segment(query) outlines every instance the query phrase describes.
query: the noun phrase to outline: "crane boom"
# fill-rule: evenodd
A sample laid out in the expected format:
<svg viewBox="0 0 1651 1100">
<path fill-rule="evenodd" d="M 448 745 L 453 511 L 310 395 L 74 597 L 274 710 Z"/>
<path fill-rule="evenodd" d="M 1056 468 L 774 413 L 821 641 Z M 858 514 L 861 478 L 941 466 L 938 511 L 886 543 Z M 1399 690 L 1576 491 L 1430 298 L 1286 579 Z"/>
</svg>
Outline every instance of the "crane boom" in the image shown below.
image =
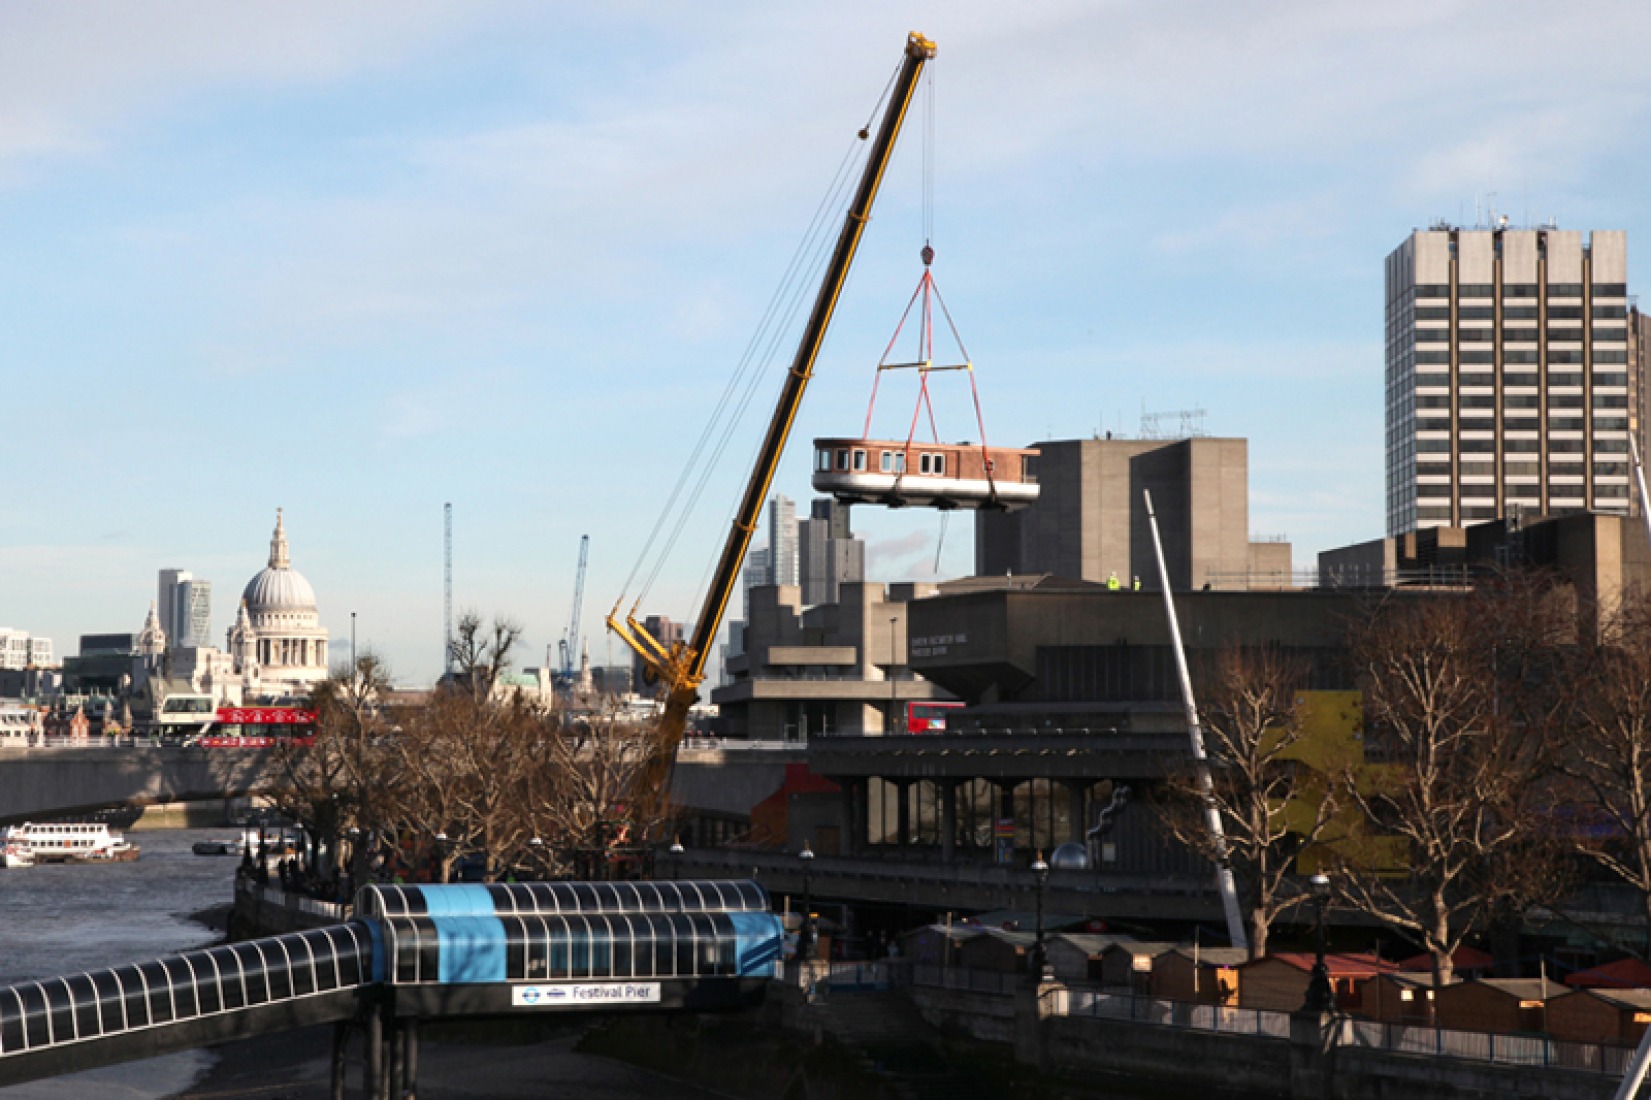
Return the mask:
<svg viewBox="0 0 1651 1100">
<path fill-rule="evenodd" d="M 569 627 L 562 648 L 562 672 L 566 675 L 571 675 L 574 671 L 574 664 L 578 659 L 583 595 L 586 573 L 589 543 L 589 535 L 585 534 L 581 539 Z"/>
<path fill-rule="evenodd" d="M 793 424 L 924 65 L 936 55 L 935 43 L 915 31 L 907 37 L 904 59 L 891 86 L 888 102 L 869 151 L 859 186 L 853 198 L 737 512 L 725 542 L 691 638 L 667 646 L 656 639 L 630 613 L 621 620 L 617 605 L 607 619 L 608 626 L 639 655 L 665 689 L 665 706 L 653 743 L 653 755 L 643 776 L 641 796 L 663 802 L 665 781 L 701 683 L 706 665 Z"/>
</svg>

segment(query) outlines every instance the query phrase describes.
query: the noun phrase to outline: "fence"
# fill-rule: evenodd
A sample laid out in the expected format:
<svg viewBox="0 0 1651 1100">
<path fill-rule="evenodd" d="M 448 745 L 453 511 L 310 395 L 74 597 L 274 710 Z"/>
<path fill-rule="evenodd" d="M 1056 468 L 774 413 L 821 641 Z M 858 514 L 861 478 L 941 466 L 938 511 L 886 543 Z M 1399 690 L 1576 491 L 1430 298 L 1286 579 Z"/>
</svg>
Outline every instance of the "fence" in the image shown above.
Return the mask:
<svg viewBox="0 0 1651 1100">
<path fill-rule="evenodd" d="M 1557 1040 L 1539 1035 L 1472 1032 L 1344 1017 L 1337 1021 L 1334 1043 L 1339 1047 L 1521 1066 L 1555 1067 L 1622 1077 L 1635 1051 L 1630 1046 Z M 1114 1019 L 1201 1031 L 1282 1039 L 1291 1037 L 1290 1013 L 1150 998 L 1098 988 L 1070 985 L 1051 1004 L 1054 1013 L 1076 1018 Z M 1010 996 L 1028 980 L 1024 974 L 900 962 L 833 964 L 831 980 L 835 988 L 884 988 L 905 984 L 1003 996 Z"/>
<path fill-rule="evenodd" d="M 1118 1019 L 1205 1031 L 1286 1039 L 1290 1037 L 1290 1018 L 1288 1013 L 1138 997 L 1131 995 L 1074 989 L 1068 992 L 1065 1014 L 1069 1016 Z"/>
<path fill-rule="evenodd" d="M 243 892 L 257 903 L 304 913 L 322 919 L 341 922 L 349 919 L 353 907 L 310 897 L 299 893 L 289 893 L 276 886 L 265 885 L 250 881 L 243 877 L 237 877 L 236 892 Z"/>
<path fill-rule="evenodd" d="M 1422 1025 L 1410 1025 L 1353 1019 L 1340 1020 L 1339 1046 L 1360 1049 L 1373 1049 L 1521 1066 L 1550 1066 L 1601 1073 L 1610 1076 L 1621 1077 L 1634 1053 L 1633 1047 L 1557 1040 L 1539 1035 L 1519 1035 L 1451 1030 Z"/>
</svg>

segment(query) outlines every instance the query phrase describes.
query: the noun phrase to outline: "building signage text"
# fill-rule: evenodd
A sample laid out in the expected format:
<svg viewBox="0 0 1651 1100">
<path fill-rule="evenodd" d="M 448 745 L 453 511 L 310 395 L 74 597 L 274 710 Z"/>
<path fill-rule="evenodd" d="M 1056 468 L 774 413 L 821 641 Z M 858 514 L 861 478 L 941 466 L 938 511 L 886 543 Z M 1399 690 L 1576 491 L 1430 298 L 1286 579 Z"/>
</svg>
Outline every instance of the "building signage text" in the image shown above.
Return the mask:
<svg viewBox="0 0 1651 1100">
<path fill-rule="evenodd" d="M 605 1004 L 658 1004 L 662 998 L 660 982 L 606 982 L 602 983 L 570 983 L 515 985 L 511 991 L 513 1007 L 535 1008 L 579 1005 L 590 1006 Z"/>
<path fill-rule="evenodd" d="M 967 635 L 963 633 L 916 637 L 910 638 L 910 656 L 914 658 L 919 657 L 930 657 L 946 655 L 952 645 L 966 645 L 968 641 Z"/>
</svg>

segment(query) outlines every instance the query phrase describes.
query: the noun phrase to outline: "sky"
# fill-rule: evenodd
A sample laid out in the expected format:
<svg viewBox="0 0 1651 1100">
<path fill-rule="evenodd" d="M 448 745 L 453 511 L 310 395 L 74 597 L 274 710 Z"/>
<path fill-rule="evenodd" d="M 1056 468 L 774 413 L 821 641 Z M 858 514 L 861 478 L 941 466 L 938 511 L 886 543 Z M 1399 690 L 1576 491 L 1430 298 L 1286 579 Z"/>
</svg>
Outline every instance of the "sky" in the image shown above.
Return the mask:
<svg viewBox="0 0 1651 1100">
<path fill-rule="evenodd" d="M 8 2 L 0 6 L 0 390 L 7 476 L 0 498 L 0 624 L 52 637 L 61 656 L 85 633 L 139 629 L 162 567 L 186 568 L 214 583 L 214 633 L 229 628 L 240 589 L 265 563 L 276 507 L 284 507 L 294 564 L 316 588 L 324 625 L 382 653 L 403 683 L 427 681 L 442 663 L 443 504 L 453 504 L 454 607 L 520 622 L 530 665 L 567 629 L 580 536 L 591 536 L 583 633 L 598 664 L 624 655 L 601 627 L 817 207 L 915 28 L 937 41 L 932 114 L 914 107 L 774 488 L 806 502 L 810 437 L 860 433 L 875 367 L 922 269 L 924 132 L 931 129 L 934 272 L 976 369 L 988 438 L 999 444 L 1140 431 L 1143 413 L 1202 408 L 1207 433 L 1249 439 L 1251 530 L 1290 539 L 1300 567 L 1322 549 L 1383 535 L 1382 260 L 1413 228 L 1505 212 L 1514 223 L 1628 230 L 1631 293 L 1647 279 L 1651 8 L 1643 0 L 1329 3 L 1115 0 L 820 5 L 488 2 Z M 639 610 L 690 620 L 780 379 L 785 345 Z M 875 579 L 931 579 L 969 571 L 973 528 L 967 516 L 855 509 Z M 913 394 L 890 375 L 873 433 L 903 437 Z M 942 437 L 977 438 L 966 392 L 945 390 Z"/>
</svg>

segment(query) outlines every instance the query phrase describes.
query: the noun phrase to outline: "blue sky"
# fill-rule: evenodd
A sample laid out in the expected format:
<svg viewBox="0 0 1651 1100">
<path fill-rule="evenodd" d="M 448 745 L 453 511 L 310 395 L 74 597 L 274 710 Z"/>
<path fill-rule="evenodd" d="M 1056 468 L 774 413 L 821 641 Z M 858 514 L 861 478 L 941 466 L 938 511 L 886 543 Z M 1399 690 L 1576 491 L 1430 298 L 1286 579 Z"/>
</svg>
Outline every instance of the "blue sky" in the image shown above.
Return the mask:
<svg viewBox="0 0 1651 1100">
<path fill-rule="evenodd" d="M 0 503 L 0 623 L 51 636 L 66 653 L 79 633 L 139 627 L 160 567 L 186 567 L 215 583 L 215 631 L 227 629 L 240 587 L 263 563 L 275 507 L 286 508 L 295 564 L 313 582 L 336 638 L 357 611 L 362 635 L 410 682 L 440 665 L 442 503 L 455 505 L 455 604 L 524 622 L 530 663 L 565 625 L 580 534 L 592 535 L 585 618 L 594 658 L 619 655 L 598 628 L 843 152 L 915 28 L 936 39 L 935 270 L 977 367 L 991 439 L 1008 444 L 1138 427 L 1142 411 L 1203 407 L 1211 433 L 1250 438 L 1252 530 L 1291 537 L 1297 555 L 1382 534 L 1381 259 L 1413 228 L 1440 217 L 1470 221 L 1489 194 L 1514 219 L 1629 230 L 1631 291 L 1645 281 L 1651 9 L 1642 2 L 1112 3 L 561 4 L 476 2 L 229 5 L 218 2 L 0 5 L 0 373 L 9 475 Z M 922 229 L 916 130 L 891 171 L 796 437 L 858 432 L 874 365 L 918 275 Z M 644 609 L 687 619 L 766 411 L 752 415 Z M 942 528 L 935 514 L 856 512 L 879 578 L 929 577 Z M 943 575 L 967 571 L 972 529 L 954 517 L 939 550 Z M 807 499 L 807 445 L 794 445 L 776 488 Z M 941 433 L 974 438 L 962 406 Z"/>
</svg>

